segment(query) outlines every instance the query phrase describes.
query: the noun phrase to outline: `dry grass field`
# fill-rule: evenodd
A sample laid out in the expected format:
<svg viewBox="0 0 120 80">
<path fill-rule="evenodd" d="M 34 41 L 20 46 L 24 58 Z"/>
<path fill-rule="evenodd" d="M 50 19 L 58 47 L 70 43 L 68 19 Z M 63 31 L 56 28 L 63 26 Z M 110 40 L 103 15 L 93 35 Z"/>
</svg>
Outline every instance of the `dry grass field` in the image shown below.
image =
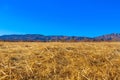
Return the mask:
<svg viewBox="0 0 120 80">
<path fill-rule="evenodd" d="M 0 42 L 0 80 L 120 80 L 120 43 L 118 42 L 90 42 L 72 43 L 60 43 L 54 42 L 49 43 L 31 42 Z"/>
</svg>

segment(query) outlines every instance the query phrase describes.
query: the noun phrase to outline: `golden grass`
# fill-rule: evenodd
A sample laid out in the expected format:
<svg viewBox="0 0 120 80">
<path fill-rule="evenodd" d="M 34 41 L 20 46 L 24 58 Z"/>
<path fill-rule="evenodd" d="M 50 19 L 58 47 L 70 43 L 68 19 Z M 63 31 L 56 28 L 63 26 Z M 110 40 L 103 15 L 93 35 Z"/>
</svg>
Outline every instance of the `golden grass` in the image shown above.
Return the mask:
<svg viewBox="0 0 120 80">
<path fill-rule="evenodd" d="M 0 42 L 0 80 L 120 80 L 120 43 L 118 42 L 92 42 L 70 43 L 60 43 L 54 42 L 49 43 L 29 42 Z"/>
</svg>

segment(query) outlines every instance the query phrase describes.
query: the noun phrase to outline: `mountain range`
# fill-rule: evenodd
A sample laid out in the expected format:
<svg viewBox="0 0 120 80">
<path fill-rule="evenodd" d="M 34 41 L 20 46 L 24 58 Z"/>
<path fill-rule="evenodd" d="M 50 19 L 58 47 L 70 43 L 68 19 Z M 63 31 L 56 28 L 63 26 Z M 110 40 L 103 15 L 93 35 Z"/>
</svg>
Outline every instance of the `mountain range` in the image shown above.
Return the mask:
<svg viewBox="0 0 120 80">
<path fill-rule="evenodd" d="M 48 36 L 37 34 L 32 34 L 18 35 L 17 34 L 11 35 L 4 35 L 0 36 L 0 41 L 40 41 L 44 42 L 53 41 L 60 41 L 64 42 L 65 41 L 120 41 L 120 33 L 111 33 L 113 34 L 108 34 L 100 36 L 94 37 L 88 37 L 74 36 Z"/>
</svg>

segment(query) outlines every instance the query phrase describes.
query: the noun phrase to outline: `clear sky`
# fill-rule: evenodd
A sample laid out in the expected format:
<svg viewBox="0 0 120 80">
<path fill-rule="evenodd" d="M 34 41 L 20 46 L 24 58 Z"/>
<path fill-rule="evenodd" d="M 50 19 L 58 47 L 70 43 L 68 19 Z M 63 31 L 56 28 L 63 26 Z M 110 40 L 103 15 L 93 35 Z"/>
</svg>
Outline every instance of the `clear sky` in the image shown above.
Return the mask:
<svg viewBox="0 0 120 80">
<path fill-rule="evenodd" d="M 7 34 L 35 34 L 54 35 L 68 35 L 85 36 L 89 36 L 91 37 L 100 35 L 105 34 L 114 33 L 120 33 L 120 0 L 0 0 L 0 35 Z"/>
</svg>

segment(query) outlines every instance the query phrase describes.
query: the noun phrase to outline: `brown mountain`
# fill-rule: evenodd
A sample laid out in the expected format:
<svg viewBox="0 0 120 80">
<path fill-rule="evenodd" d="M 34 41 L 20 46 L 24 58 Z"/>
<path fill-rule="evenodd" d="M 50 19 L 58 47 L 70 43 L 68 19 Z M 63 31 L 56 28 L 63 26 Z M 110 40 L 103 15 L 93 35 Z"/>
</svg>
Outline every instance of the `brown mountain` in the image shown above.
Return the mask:
<svg viewBox="0 0 120 80">
<path fill-rule="evenodd" d="M 104 35 L 96 37 L 95 36 L 95 40 L 104 41 L 120 41 L 120 33 L 114 33 L 110 34 Z"/>
<path fill-rule="evenodd" d="M 3 41 L 40 41 L 44 42 L 49 41 L 64 41 L 62 42 L 67 41 L 79 41 L 88 40 L 92 40 L 92 38 L 86 37 L 72 36 L 48 36 L 37 34 L 27 34 L 25 35 L 6 35 L 0 36 L 0 40 Z"/>
<path fill-rule="evenodd" d="M 64 41 L 62 42 L 67 41 L 120 41 L 120 33 L 111 33 L 113 34 L 109 34 L 100 36 L 93 38 L 88 37 L 74 36 L 48 36 L 37 34 L 33 34 L 19 35 L 6 35 L 0 36 L 0 41 L 44 41 L 42 42 L 51 41 Z"/>
</svg>

